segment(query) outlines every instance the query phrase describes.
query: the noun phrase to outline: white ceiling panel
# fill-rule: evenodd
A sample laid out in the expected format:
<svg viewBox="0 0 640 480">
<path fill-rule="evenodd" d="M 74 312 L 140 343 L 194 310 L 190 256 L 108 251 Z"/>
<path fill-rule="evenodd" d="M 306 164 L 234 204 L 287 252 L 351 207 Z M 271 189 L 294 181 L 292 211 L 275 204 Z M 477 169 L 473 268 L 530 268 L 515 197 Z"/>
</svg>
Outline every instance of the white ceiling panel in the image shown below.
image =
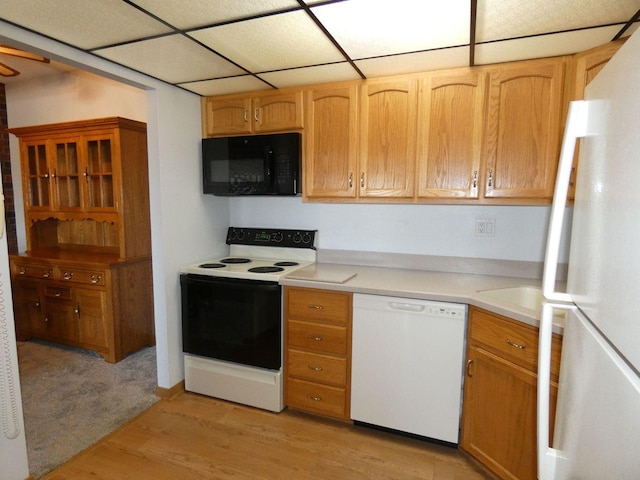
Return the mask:
<svg viewBox="0 0 640 480">
<path fill-rule="evenodd" d="M 201 30 L 190 33 L 193 37 L 235 62 L 253 72 L 259 72 L 342 61 L 346 59 L 322 32 L 304 11 L 297 11 Z"/>
<path fill-rule="evenodd" d="M 299 7 L 299 3 L 295 0 L 253 0 L 249 1 L 227 0 L 141 0 L 133 0 L 136 4 L 178 28 L 185 29 L 214 24 L 263 14 L 286 9 Z"/>
<path fill-rule="evenodd" d="M 259 74 L 263 78 L 273 85 L 279 88 L 316 84 L 340 81 L 357 80 L 361 78 L 353 67 L 348 62 L 317 66 Z"/>
<path fill-rule="evenodd" d="M 406 0 L 350 0 L 350 1 L 314 7 L 312 11 L 353 60 L 357 59 L 468 44 L 470 36 L 470 0 L 450 0 L 446 2 Z"/>
<path fill-rule="evenodd" d="M 481 42 L 569 30 L 616 23 L 624 23 L 630 19 L 640 7 L 640 2 L 636 0 L 542 0 L 483 0 L 478 2 L 477 15 L 477 26 L 476 41 Z"/>
<path fill-rule="evenodd" d="M 170 36 L 118 46 L 96 51 L 97 54 L 115 62 L 137 69 L 147 74 L 171 83 L 178 83 L 188 81 L 209 79 L 244 74 L 242 70 L 201 46 L 178 34 Z"/>
<path fill-rule="evenodd" d="M 88 49 L 170 32 L 171 29 L 144 13 L 120 0 L 102 0 L 98 3 L 91 4 L 85 0 L 0 0 L 0 17 L 16 24 L 26 26 L 30 29 L 82 49 Z"/>
<path fill-rule="evenodd" d="M 179 84 L 179 86 L 186 89 L 203 96 L 210 96 L 230 94 L 269 89 L 268 85 L 253 76 L 246 75 L 242 76 L 220 79 L 196 82 L 192 82 Z"/>
<path fill-rule="evenodd" d="M 619 27 L 605 27 L 597 29 L 581 30 L 561 33 L 488 43 L 476 46 L 475 65 L 498 63 L 527 59 L 564 55 L 586 50 L 607 42 L 619 31 Z M 527 55 L 522 54 L 527 51 Z"/>
<path fill-rule="evenodd" d="M 423 71 L 461 67 L 469 65 L 469 46 L 464 47 L 450 48 L 422 52 L 361 60 L 354 62 L 367 78 L 389 75 L 412 73 Z"/>
</svg>

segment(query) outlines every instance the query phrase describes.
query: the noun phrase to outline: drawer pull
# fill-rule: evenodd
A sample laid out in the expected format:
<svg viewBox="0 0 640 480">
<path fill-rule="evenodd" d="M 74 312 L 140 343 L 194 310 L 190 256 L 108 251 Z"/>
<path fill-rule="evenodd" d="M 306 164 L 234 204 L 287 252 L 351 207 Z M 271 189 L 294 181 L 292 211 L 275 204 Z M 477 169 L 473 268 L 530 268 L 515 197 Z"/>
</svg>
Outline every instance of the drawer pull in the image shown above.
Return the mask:
<svg viewBox="0 0 640 480">
<path fill-rule="evenodd" d="M 71 280 L 74 274 L 73 272 L 64 272 L 63 275 L 64 280 Z"/>
<path fill-rule="evenodd" d="M 515 348 L 521 349 L 525 349 L 526 347 L 526 345 L 518 344 L 513 342 L 509 339 L 507 337 L 506 342 L 507 344 Z"/>
<path fill-rule="evenodd" d="M 473 360 L 468 360 L 466 366 L 467 377 L 473 377 L 473 374 L 471 370 L 471 367 L 473 363 Z"/>
<path fill-rule="evenodd" d="M 96 284 L 100 282 L 102 278 L 102 276 L 100 275 L 91 275 L 90 277 L 90 281 L 92 284 Z"/>
<path fill-rule="evenodd" d="M 319 371 L 323 371 L 323 368 L 318 366 L 316 366 L 308 365 L 308 368 L 314 371 L 321 372 Z"/>
<path fill-rule="evenodd" d="M 20 267 L 19 272 L 20 275 L 25 275 L 26 273 L 26 269 L 24 267 Z"/>
<path fill-rule="evenodd" d="M 318 305 L 310 304 L 309 303 L 308 308 L 312 309 L 323 310 L 324 308 L 324 306 L 322 305 Z"/>
<path fill-rule="evenodd" d="M 55 291 L 54 296 L 59 298 L 59 296 L 60 298 L 62 294 L 61 291 Z"/>
<path fill-rule="evenodd" d="M 321 341 L 325 338 L 323 336 L 319 335 L 316 336 L 310 335 L 307 337 L 311 340 L 316 341 Z"/>
<path fill-rule="evenodd" d="M 51 270 L 43 270 L 42 275 L 45 278 L 49 278 L 51 276 L 52 272 Z"/>
<path fill-rule="evenodd" d="M 310 395 L 309 398 L 314 401 L 322 401 L 322 397 L 321 396 L 317 396 L 316 394 L 316 396 Z"/>
</svg>

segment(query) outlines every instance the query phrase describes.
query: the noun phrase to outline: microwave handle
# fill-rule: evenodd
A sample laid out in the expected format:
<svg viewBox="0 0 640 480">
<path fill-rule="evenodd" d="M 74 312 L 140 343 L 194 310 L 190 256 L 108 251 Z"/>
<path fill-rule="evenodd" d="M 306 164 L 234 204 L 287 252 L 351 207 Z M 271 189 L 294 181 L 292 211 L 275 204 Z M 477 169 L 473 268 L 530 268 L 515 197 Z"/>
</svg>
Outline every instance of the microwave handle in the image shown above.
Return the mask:
<svg viewBox="0 0 640 480">
<path fill-rule="evenodd" d="M 274 181 L 275 163 L 275 159 L 274 150 L 270 145 L 265 148 L 265 158 L 264 179 L 264 183 L 269 186 L 273 185 Z"/>
</svg>

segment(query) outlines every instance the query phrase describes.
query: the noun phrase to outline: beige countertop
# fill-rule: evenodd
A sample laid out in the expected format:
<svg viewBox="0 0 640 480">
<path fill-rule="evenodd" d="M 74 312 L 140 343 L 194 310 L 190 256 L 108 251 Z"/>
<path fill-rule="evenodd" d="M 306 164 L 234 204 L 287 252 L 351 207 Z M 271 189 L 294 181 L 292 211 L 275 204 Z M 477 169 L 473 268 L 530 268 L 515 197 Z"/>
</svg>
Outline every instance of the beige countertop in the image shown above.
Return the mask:
<svg viewBox="0 0 640 480">
<path fill-rule="evenodd" d="M 398 268 L 377 267 L 324 263 L 316 263 L 295 271 L 281 278 L 279 283 L 286 286 L 292 286 L 359 293 L 372 294 L 470 304 L 506 316 L 537 327 L 539 323 L 540 310 L 533 310 L 508 301 L 494 298 L 481 292 L 485 290 L 524 286 L 540 287 L 541 281 L 524 278 L 461 273 L 449 273 Z M 563 317 L 557 317 L 554 321 L 554 331 L 562 333 Z"/>
</svg>

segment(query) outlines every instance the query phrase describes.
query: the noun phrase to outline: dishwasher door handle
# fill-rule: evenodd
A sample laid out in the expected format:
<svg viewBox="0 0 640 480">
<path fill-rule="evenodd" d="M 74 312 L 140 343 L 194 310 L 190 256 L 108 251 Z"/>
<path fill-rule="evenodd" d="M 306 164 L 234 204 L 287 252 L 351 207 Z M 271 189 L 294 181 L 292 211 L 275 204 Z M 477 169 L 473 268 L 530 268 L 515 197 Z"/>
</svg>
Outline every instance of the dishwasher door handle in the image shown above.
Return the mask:
<svg viewBox="0 0 640 480">
<path fill-rule="evenodd" d="M 389 302 L 388 304 L 390 309 L 400 311 L 404 311 L 417 313 L 425 311 L 425 306 L 423 305 L 407 303 L 395 302 Z"/>
</svg>

